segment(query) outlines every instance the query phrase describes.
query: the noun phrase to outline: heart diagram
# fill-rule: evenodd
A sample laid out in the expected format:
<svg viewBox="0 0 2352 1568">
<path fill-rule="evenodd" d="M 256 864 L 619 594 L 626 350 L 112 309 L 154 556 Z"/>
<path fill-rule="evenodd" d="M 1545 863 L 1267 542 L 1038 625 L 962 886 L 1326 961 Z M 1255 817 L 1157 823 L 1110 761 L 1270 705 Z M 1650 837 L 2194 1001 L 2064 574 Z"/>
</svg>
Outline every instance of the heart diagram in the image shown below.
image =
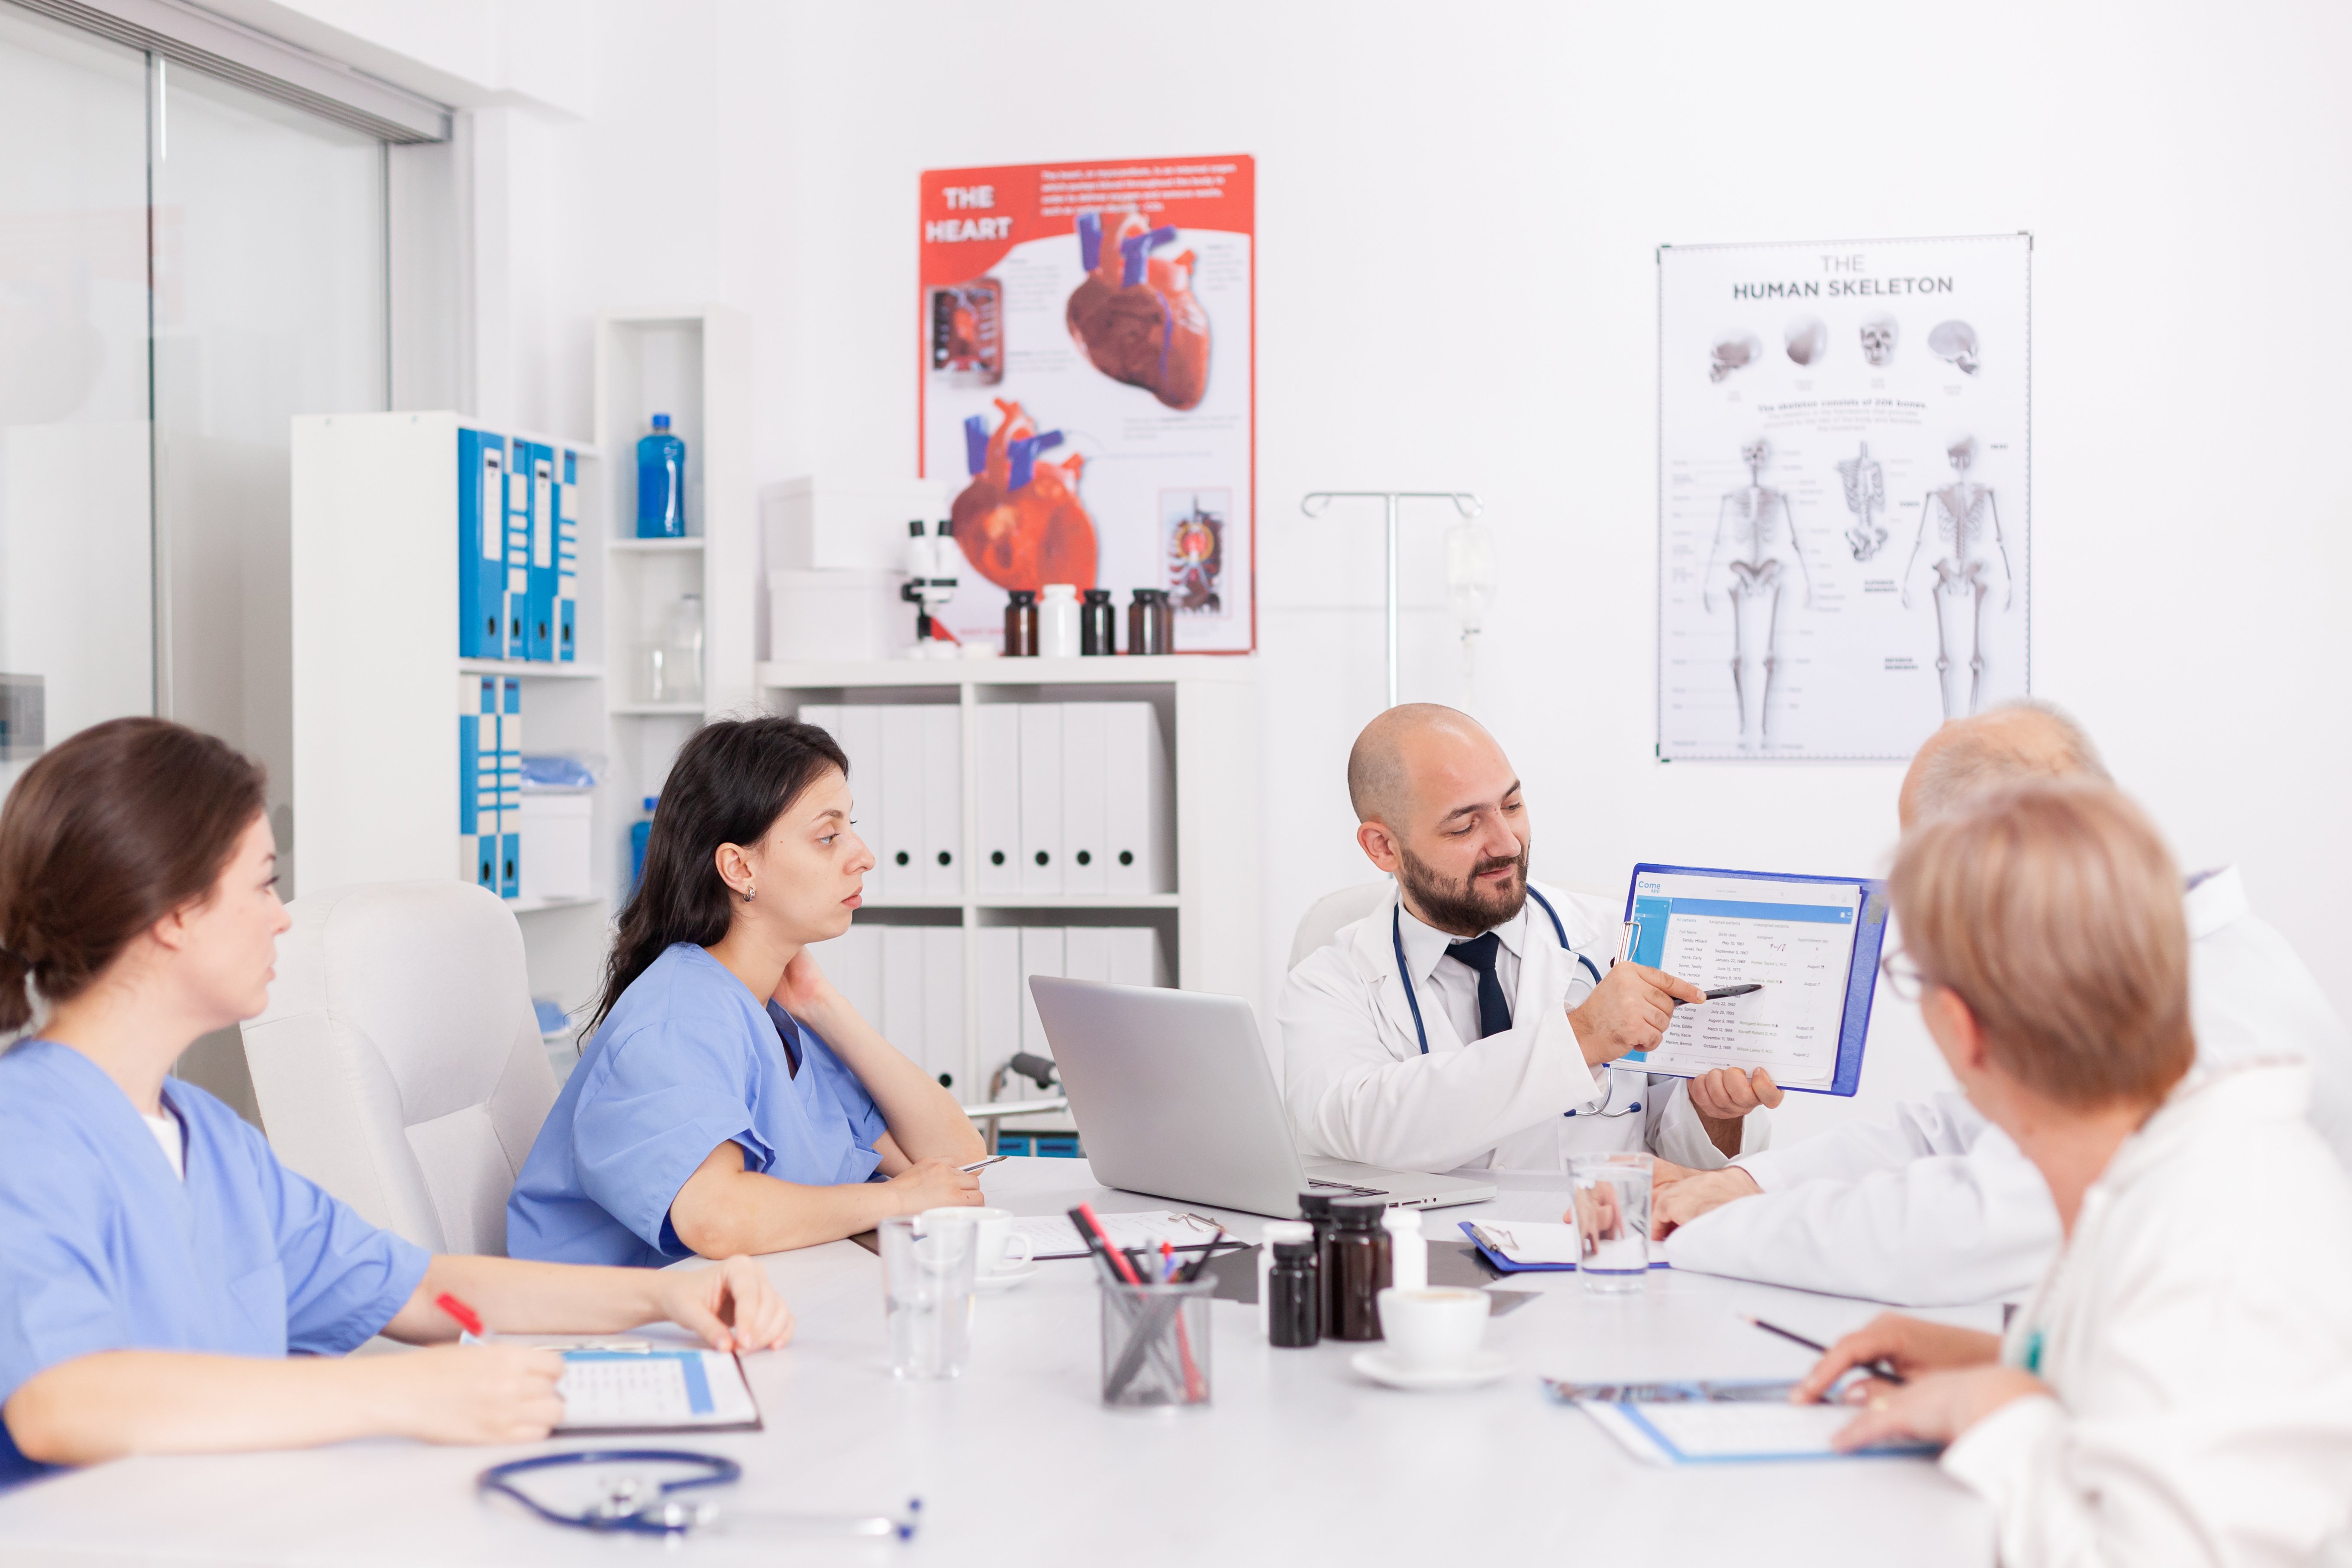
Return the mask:
<svg viewBox="0 0 2352 1568">
<path fill-rule="evenodd" d="M 970 482 L 952 503 L 953 533 L 966 558 L 983 577 L 1004 589 L 1037 589 L 1048 583 L 1067 583 L 1082 590 L 1096 584 L 1097 544 L 1095 524 L 1077 495 L 1085 458 L 1076 452 L 1055 463 L 1041 455 L 1064 442 L 1061 431 L 1040 432 L 1018 402 L 995 399 L 1002 419 L 992 436 L 982 415 L 964 421 Z"/>
<path fill-rule="evenodd" d="M 1154 227 L 1139 214 L 1129 214 L 1108 234 L 1098 212 L 1080 213 L 1076 227 L 1087 276 L 1070 295 L 1065 319 L 1074 338 L 1097 369 L 1118 381 L 1145 388 L 1169 407 L 1187 411 L 1198 405 L 1206 389 L 1211 342 L 1208 316 L 1191 289 L 1195 256 L 1189 249 L 1166 259 L 1150 253 L 1176 239 L 1173 226 Z"/>
</svg>

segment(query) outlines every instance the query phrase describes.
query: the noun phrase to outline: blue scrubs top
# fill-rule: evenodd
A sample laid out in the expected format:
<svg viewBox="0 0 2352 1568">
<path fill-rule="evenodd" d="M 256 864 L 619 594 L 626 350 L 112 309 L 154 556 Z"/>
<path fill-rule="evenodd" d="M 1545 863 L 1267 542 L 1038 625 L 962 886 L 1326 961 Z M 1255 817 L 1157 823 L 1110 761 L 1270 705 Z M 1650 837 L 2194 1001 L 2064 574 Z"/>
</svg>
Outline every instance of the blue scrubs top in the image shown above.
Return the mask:
<svg viewBox="0 0 2352 1568">
<path fill-rule="evenodd" d="M 731 1140 L 742 1148 L 745 1169 L 800 1185 L 838 1185 L 873 1179 L 886 1122 L 864 1086 L 821 1038 L 772 1002 L 763 1004 L 698 944 L 673 944 L 624 992 L 568 1079 L 519 1176 L 508 1207 L 508 1248 L 513 1257 L 574 1263 L 657 1267 L 692 1255 L 669 1225 L 674 1196 L 713 1150 Z"/>
<path fill-rule="evenodd" d="M 364 1342 L 394 1317 L 424 1278 L 429 1255 L 394 1234 L 376 1228 L 312 1183 L 279 1164 L 262 1136 L 215 1099 L 184 1081 L 166 1080 L 163 1100 L 185 1128 L 185 1182 L 175 1175 L 152 1132 L 119 1086 L 85 1055 L 61 1045 L 35 1038 L 0 1055 L 0 1403 L 39 1371 L 91 1353 L 131 1348 L 282 1358 L 290 1352 L 342 1353 Z M 25 1458 L 0 1422 L 0 1488 L 51 1468 Z"/>
</svg>

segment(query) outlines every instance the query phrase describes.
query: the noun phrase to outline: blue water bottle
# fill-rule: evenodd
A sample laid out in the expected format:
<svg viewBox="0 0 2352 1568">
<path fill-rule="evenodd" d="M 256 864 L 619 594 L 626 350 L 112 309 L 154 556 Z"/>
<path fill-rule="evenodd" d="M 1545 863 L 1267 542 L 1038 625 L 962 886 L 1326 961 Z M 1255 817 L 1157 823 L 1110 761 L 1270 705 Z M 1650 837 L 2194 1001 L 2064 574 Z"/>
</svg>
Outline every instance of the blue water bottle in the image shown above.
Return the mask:
<svg viewBox="0 0 2352 1568">
<path fill-rule="evenodd" d="M 670 416 L 663 412 L 651 416 L 652 433 L 641 438 L 637 446 L 638 479 L 636 535 L 641 538 L 680 538 L 686 535 L 685 483 L 686 447 L 683 440 L 670 432 Z"/>
<path fill-rule="evenodd" d="M 632 862 L 630 891 L 634 893 L 641 879 L 648 845 L 653 816 L 657 805 L 657 797 L 646 797 L 643 802 L 644 817 L 631 826 L 630 837 Z"/>
</svg>

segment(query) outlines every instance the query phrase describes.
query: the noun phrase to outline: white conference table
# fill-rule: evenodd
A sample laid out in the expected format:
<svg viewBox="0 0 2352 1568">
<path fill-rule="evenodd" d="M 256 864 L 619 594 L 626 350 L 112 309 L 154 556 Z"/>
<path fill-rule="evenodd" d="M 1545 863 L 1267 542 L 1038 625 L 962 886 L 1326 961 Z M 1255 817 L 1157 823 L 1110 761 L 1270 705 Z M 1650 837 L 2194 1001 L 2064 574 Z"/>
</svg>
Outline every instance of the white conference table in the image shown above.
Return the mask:
<svg viewBox="0 0 2352 1568">
<path fill-rule="evenodd" d="M 708 1536 L 673 1544 L 559 1529 L 475 1495 L 472 1478 L 486 1466 L 540 1449 L 459 1449 L 380 1439 L 304 1452 L 121 1461 L 0 1493 L 0 1563 L 1437 1563 L 1463 1558 L 1634 1563 L 1970 1564 L 1994 1561 L 1990 1512 L 1925 1459 L 1901 1458 L 1662 1468 L 1635 1462 L 1583 1415 L 1549 1400 L 1539 1375 L 1602 1380 L 1797 1374 L 1809 1355 L 1738 1320 L 1751 1311 L 1825 1341 L 1872 1316 L 1867 1303 L 1657 1269 L 1641 1296 L 1588 1296 L 1573 1274 L 1515 1275 L 1497 1287 L 1540 1293 L 1490 1324 L 1487 1344 L 1514 1359 L 1512 1374 L 1474 1392 L 1406 1394 L 1370 1384 L 1347 1364 L 1357 1344 L 1276 1351 L 1260 1337 L 1255 1307 L 1215 1301 L 1210 1408 L 1113 1413 L 1098 1403 L 1098 1300 L 1090 1263 L 1051 1260 L 1022 1286 L 981 1297 L 970 1369 L 951 1384 L 900 1384 L 887 1371 L 877 1258 L 846 1240 L 763 1260 L 799 1318 L 791 1346 L 745 1361 L 766 1429 L 648 1443 L 722 1452 L 744 1465 L 740 1503 L 761 1510 L 888 1511 L 919 1494 L 924 1524 L 913 1543 Z M 1024 1214 L 1055 1213 L 1087 1199 L 1106 1212 L 1181 1206 L 1214 1214 L 1254 1239 L 1257 1219 L 1098 1188 L 1083 1161 L 1019 1158 L 984 1177 L 990 1198 Z M 1558 1178 L 1507 1177 L 1496 1201 L 1425 1214 L 1428 1234 L 1454 1237 L 1460 1218 L 1559 1218 Z M 1995 1327 L 1996 1310 L 1939 1316 Z"/>
</svg>

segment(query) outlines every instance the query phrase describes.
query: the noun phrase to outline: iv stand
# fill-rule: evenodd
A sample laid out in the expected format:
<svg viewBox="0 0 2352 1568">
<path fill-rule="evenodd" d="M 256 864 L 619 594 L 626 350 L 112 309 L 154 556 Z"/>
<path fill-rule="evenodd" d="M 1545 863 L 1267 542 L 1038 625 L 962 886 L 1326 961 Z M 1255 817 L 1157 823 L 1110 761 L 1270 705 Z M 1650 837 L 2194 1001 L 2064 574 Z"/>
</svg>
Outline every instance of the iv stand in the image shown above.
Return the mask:
<svg viewBox="0 0 2352 1568">
<path fill-rule="evenodd" d="M 1449 500 L 1465 521 L 1478 517 L 1484 506 L 1474 492 L 1433 491 L 1318 491 L 1304 497 L 1301 510 L 1311 519 L 1320 517 L 1332 500 L 1343 499 L 1375 499 L 1384 501 L 1386 544 L 1386 647 L 1389 708 L 1398 705 L 1400 691 L 1399 589 L 1399 504 L 1402 500 Z"/>
</svg>

